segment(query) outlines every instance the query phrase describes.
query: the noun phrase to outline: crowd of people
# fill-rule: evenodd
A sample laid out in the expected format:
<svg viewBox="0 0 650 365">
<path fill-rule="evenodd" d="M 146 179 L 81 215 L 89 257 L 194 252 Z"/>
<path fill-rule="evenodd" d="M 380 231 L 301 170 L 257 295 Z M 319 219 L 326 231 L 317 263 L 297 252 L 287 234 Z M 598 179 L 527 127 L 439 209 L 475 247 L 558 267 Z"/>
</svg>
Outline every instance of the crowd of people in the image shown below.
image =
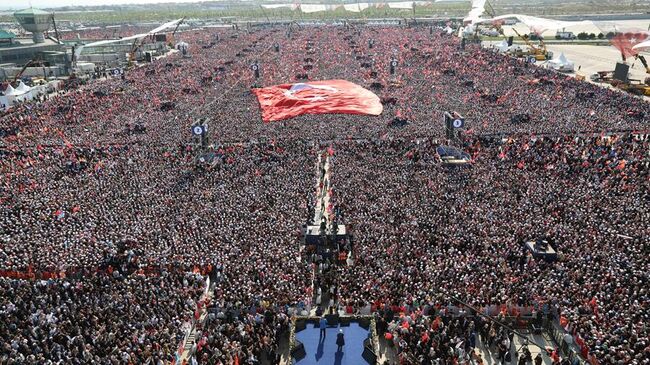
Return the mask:
<svg viewBox="0 0 650 365">
<path fill-rule="evenodd" d="M 189 44 L 189 57 L 173 55 L 128 71 L 124 77 L 99 80 L 40 103 L 21 103 L 0 116 L 2 139 L 0 166 L 0 265 L 1 357 L 3 363 L 151 363 L 171 361 L 203 289 L 194 269 L 212 267 L 214 300 L 193 352 L 198 364 L 277 363 L 279 334 L 286 332 L 290 309 L 308 305 L 313 298 L 312 265 L 299 257 L 300 228 L 313 212 L 317 156 L 326 148 L 332 148 L 333 204 L 355 238 L 353 266 L 336 266 L 326 285 L 336 284 L 336 300 L 349 313 L 397 306 L 409 314 L 453 297 L 480 308 L 489 306 L 552 307 L 589 358 L 605 363 L 646 364 L 650 355 L 647 240 L 650 235 L 648 102 L 469 45 L 462 51 L 457 38 L 425 27 L 323 27 L 318 30 L 296 26 L 203 30 L 178 33 L 177 38 Z M 339 115 L 306 115 L 280 122 L 264 123 L 251 87 L 326 79 L 347 79 L 376 92 L 385 106 L 381 116 Z M 459 339 L 473 334 L 467 327 L 426 317 L 412 318 L 412 330 L 404 330 L 403 319 L 385 328 L 396 337 L 404 363 L 447 357 Z M 473 156 L 471 166 L 452 170 L 440 164 L 435 147 L 445 143 L 442 113 L 453 109 L 467 118 L 459 146 Z M 191 124 L 206 121 L 215 162 L 209 168 L 197 163 L 197 147 L 191 144 Z M 542 237 L 548 238 L 561 257 L 555 263 L 532 258 L 521 243 Z M 107 258 L 117 250 L 131 253 L 131 269 L 107 271 Z M 257 80 L 249 68 L 254 61 L 262 68 Z M 394 76 L 388 71 L 391 58 L 399 61 Z"/>
<path fill-rule="evenodd" d="M 178 346 L 192 320 L 196 307 L 195 299 L 204 289 L 205 282 L 200 274 L 164 270 L 148 275 L 140 270 L 131 272 L 128 268 L 136 256 L 130 251 L 123 265 L 108 266 L 108 270 L 98 274 L 55 280 L 23 280 L 0 278 L 0 311 L 2 315 L 0 364 L 166 364 L 173 360 Z"/>
</svg>

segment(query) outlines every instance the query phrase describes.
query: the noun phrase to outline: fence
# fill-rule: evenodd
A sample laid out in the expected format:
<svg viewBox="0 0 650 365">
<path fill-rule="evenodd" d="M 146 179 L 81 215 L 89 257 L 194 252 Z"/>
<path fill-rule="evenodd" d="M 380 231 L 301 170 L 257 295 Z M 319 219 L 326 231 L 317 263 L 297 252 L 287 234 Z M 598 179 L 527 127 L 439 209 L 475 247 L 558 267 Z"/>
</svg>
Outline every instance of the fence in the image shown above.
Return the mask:
<svg viewBox="0 0 650 365">
<path fill-rule="evenodd" d="M 587 361 L 581 357 L 579 348 L 575 344 L 571 335 L 563 329 L 557 321 L 548 318 L 544 321 L 543 326 L 544 330 L 550 335 L 554 342 L 558 344 L 559 348 L 572 364 L 581 363 Z M 571 338 L 571 343 L 567 343 L 567 338 Z"/>
</svg>

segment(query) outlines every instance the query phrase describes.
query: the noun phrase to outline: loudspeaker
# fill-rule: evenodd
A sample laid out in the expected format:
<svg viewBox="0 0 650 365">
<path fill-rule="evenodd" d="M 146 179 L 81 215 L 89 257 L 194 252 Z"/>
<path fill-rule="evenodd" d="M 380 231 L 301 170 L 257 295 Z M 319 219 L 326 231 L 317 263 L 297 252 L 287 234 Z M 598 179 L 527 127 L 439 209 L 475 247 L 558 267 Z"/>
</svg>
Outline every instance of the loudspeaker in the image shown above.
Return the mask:
<svg viewBox="0 0 650 365">
<path fill-rule="evenodd" d="M 371 321 L 369 320 L 371 319 L 364 318 L 360 318 L 358 321 L 359 326 L 363 328 L 364 329 L 368 330 L 370 326 Z"/>
<path fill-rule="evenodd" d="M 614 72 L 613 79 L 618 80 L 625 82 L 629 81 L 628 80 L 629 65 L 626 64 L 621 62 L 617 62 Z"/>
<path fill-rule="evenodd" d="M 508 37 L 507 42 L 507 44 L 509 47 L 513 45 L 513 41 L 514 37 L 513 36 L 509 36 L 511 37 Z"/>
<path fill-rule="evenodd" d="M 377 360 L 377 356 L 372 349 L 369 338 L 364 341 L 364 347 L 362 355 L 363 359 L 367 361 L 370 365 L 376 364 Z"/>
<path fill-rule="evenodd" d="M 305 320 L 297 320 L 295 324 L 295 332 L 299 332 L 305 329 L 307 324 Z"/>
<path fill-rule="evenodd" d="M 291 356 L 298 361 L 299 361 L 306 357 L 306 352 L 304 346 L 304 344 L 298 340 L 296 340 L 296 344 L 294 348 L 293 348 L 291 352 Z"/>
<path fill-rule="evenodd" d="M 340 320 L 340 324 L 342 327 L 345 326 L 350 326 L 351 320 L 351 318 L 349 317 L 340 317 L 339 320 Z"/>
<path fill-rule="evenodd" d="M 339 318 L 338 314 L 327 314 L 326 317 L 326 321 L 327 319 L 328 326 L 337 326 L 339 322 Z"/>
</svg>

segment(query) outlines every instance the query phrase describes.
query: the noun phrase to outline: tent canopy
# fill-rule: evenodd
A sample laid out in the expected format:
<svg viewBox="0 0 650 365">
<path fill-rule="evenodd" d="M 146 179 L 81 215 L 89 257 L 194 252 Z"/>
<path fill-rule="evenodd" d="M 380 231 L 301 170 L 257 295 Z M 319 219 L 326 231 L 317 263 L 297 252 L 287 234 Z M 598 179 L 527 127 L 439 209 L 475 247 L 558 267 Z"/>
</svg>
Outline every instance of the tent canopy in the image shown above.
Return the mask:
<svg viewBox="0 0 650 365">
<path fill-rule="evenodd" d="M 162 31 L 169 28 L 174 27 L 182 22 L 184 18 L 181 18 L 164 24 L 146 33 L 137 34 L 132 36 L 126 37 L 120 39 L 106 40 L 99 41 L 90 43 L 77 47 L 75 51 L 75 58 L 79 57 L 84 48 L 88 47 L 92 47 L 109 44 L 118 43 L 131 40 L 140 39 L 150 35 L 153 35 Z"/>
<path fill-rule="evenodd" d="M 19 94 L 23 94 L 28 92 L 32 89 L 31 88 L 24 84 L 23 81 L 20 81 L 18 87 L 14 90 Z"/>
<path fill-rule="evenodd" d="M 5 90 L 4 93 L 6 96 L 15 96 L 16 94 L 16 92 L 14 88 L 9 84 Z"/>
</svg>

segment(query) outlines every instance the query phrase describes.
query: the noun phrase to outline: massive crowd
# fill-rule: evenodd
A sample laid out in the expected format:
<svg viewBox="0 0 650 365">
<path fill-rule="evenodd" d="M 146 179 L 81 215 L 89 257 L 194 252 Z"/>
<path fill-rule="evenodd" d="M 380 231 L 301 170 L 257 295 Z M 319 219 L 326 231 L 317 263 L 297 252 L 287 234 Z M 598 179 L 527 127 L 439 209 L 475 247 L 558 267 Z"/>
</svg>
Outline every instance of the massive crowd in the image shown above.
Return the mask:
<svg viewBox="0 0 650 365">
<path fill-rule="evenodd" d="M 648 234 L 648 141 L 635 141 L 632 137 L 603 139 L 599 137 L 557 137 L 532 140 L 499 142 L 497 146 L 487 146 L 491 141 L 474 140 L 467 148 L 475 151 L 475 165 L 453 173 L 430 163 L 435 157 L 430 143 L 360 143 L 339 150 L 334 178 L 341 210 L 347 212 L 346 219 L 356 223 L 356 261 L 354 266 L 341 268 L 340 284 L 343 300 L 362 308 L 369 302 L 376 308 L 392 304 L 410 311 L 420 306 L 438 304 L 439 296 L 456 298 L 478 308 L 503 305 L 541 308 L 548 304 L 573 324 L 571 330 L 583 343 L 586 357 L 592 350 L 599 357 L 647 357 L 648 335 L 647 331 L 648 299 L 644 243 Z M 552 264 L 530 258 L 522 244 L 540 238 L 549 239 L 562 257 Z M 414 149 L 420 150 L 417 163 L 405 156 Z M 623 328 L 627 335 L 613 335 Z"/>
<path fill-rule="evenodd" d="M 295 25 L 287 27 L 189 31 L 177 36 L 190 44 L 189 57 L 173 55 L 128 72 L 125 77 L 97 81 L 44 102 L 19 105 L 1 115 L 0 204 L 1 342 L 0 363 L 154 363 L 171 359 L 193 314 L 202 289 L 196 270 L 213 275 L 214 301 L 196 344 L 195 357 L 200 364 L 276 362 L 279 334 L 287 330 L 289 309 L 309 304 L 312 267 L 299 256 L 300 228 L 313 211 L 317 153 L 330 146 L 333 150 L 334 203 L 355 236 L 354 266 L 336 268 L 338 303 L 355 312 L 392 306 L 413 314 L 453 297 L 478 307 L 513 305 L 552 308 L 588 355 L 603 363 L 646 363 L 650 357 L 647 241 L 650 236 L 649 178 L 650 142 L 638 136 L 649 130 L 650 105 L 640 99 L 575 80 L 471 45 L 461 52 L 458 39 L 426 28 L 388 28 L 324 27 L 317 31 Z M 385 104 L 382 116 L 310 115 L 280 122 L 262 124 L 259 107 L 249 87 L 301 81 L 306 75 L 310 80 L 347 79 L 375 91 Z M 405 363 L 454 356 L 446 349 L 472 333 L 466 326 L 414 316 L 412 327 L 386 323 L 386 331 L 393 333 Z M 449 169 L 440 165 L 434 149 L 443 142 L 442 111 L 455 109 L 468 119 L 461 146 L 474 157 L 469 168 Z M 190 145 L 190 124 L 206 119 L 216 162 L 210 169 L 196 167 L 196 149 Z M 523 241 L 548 237 L 561 256 L 554 264 L 531 258 L 522 247 Z M 418 341 L 426 333 L 446 345 L 432 350 Z M 125 254 L 128 267 L 108 264 L 115 253 Z M 256 60 L 263 69 L 256 81 L 249 67 Z M 395 76 L 388 73 L 391 57 L 399 61 Z M 396 115 L 407 123 L 391 124 Z"/>
</svg>

